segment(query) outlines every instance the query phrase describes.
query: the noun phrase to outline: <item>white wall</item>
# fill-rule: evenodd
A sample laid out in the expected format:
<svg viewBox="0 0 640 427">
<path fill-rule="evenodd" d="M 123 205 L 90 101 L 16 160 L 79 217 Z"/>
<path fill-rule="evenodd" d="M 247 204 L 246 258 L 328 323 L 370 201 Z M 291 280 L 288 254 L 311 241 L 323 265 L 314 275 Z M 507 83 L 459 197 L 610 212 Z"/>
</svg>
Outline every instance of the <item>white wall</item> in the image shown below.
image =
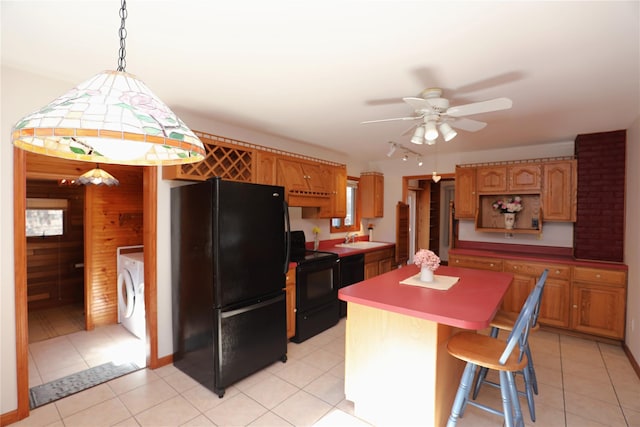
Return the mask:
<svg viewBox="0 0 640 427">
<path fill-rule="evenodd" d="M 638 243 L 640 239 L 640 200 L 640 169 L 637 164 L 640 157 L 640 116 L 627 131 L 626 159 L 626 203 L 625 214 L 626 222 L 624 251 L 625 255 L 625 262 L 628 266 L 627 317 L 625 342 L 637 362 L 640 363 L 640 251 Z"/>
<path fill-rule="evenodd" d="M 15 315 L 15 300 L 13 218 L 13 148 L 10 138 L 11 128 L 22 117 L 42 107 L 71 88 L 73 84 L 49 79 L 15 70 L 5 66 L 0 69 L 1 116 L 0 126 L 0 207 L 0 248 L 0 329 L 0 413 L 5 413 L 17 408 L 16 376 Z"/>
</svg>

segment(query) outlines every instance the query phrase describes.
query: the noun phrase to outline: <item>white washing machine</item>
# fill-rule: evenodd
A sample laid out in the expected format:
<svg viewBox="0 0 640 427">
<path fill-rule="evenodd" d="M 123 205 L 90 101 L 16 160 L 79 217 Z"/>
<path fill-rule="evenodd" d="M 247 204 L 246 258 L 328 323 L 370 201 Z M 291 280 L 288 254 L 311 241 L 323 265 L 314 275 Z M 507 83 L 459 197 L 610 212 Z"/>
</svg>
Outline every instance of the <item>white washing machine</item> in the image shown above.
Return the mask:
<svg viewBox="0 0 640 427">
<path fill-rule="evenodd" d="M 118 255 L 118 278 L 117 282 L 118 296 L 118 322 L 140 339 L 145 339 L 145 314 L 144 291 L 144 259 L 143 252 L 134 252 L 132 253 L 123 253 Z"/>
</svg>

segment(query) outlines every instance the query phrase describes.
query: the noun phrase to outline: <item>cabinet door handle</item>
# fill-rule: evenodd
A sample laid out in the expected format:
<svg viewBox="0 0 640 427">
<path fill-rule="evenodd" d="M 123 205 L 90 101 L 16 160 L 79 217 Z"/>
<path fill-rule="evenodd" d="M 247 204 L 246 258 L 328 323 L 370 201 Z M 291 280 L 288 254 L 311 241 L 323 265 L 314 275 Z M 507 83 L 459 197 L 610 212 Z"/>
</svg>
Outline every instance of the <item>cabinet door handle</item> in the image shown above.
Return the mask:
<svg viewBox="0 0 640 427">
<path fill-rule="evenodd" d="M 600 274 L 596 274 L 596 278 L 599 278 L 597 279 L 601 278 L 601 275 Z"/>
<path fill-rule="evenodd" d="M 492 263 L 490 263 L 490 267 L 494 267 L 494 264 Z"/>
<path fill-rule="evenodd" d="M 573 306 L 574 309 L 577 309 L 578 307 L 575 303 Z"/>
</svg>

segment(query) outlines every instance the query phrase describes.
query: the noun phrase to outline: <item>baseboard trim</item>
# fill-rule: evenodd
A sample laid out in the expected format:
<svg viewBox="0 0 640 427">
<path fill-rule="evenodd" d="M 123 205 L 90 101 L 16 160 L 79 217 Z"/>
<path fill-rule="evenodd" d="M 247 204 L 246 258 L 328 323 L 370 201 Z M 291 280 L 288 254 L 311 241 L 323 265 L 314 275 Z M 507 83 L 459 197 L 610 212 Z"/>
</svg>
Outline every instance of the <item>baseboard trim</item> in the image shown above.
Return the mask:
<svg viewBox="0 0 640 427">
<path fill-rule="evenodd" d="M 161 357 L 157 359 L 157 368 L 159 368 L 173 363 L 173 355 L 169 355 L 167 356 Z"/>
<path fill-rule="evenodd" d="M 18 414 L 18 410 L 17 409 L 0 415 L 0 426 L 6 426 L 13 423 L 17 422 L 23 418 L 20 418 Z"/>
<path fill-rule="evenodd" d="M 629 348 L 627 347 L 626 343 L 623 343 L 623 349 L 633 368 L 639 379 L 640 377 L 640 366 L 636 360 L 635 359 Z"/>
</svg>

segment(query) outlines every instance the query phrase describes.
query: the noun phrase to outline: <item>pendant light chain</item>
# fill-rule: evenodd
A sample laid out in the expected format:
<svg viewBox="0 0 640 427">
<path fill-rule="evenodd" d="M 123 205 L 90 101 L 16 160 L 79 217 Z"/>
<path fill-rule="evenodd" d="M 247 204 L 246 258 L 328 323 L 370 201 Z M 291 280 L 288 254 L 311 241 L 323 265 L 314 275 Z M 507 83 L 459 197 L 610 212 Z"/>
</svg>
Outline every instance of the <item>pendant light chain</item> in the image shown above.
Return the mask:
<svg viewBox="0 0 640 427">
<path fill-rule="evenodd" d="M 119 13 L 121 20 L 121 25 L 119 30 L 120 44 L 118 63 L 117 71 L 121 72 L 125 72 L 126 64 L 126 51 L 125 47 L 126 45 L 125 41 L 127 34 L 125 27 L 125 21 L 128 15 L 126 8 L 126 0 L 121 0 L 121 7 Z"/>
</svg>

